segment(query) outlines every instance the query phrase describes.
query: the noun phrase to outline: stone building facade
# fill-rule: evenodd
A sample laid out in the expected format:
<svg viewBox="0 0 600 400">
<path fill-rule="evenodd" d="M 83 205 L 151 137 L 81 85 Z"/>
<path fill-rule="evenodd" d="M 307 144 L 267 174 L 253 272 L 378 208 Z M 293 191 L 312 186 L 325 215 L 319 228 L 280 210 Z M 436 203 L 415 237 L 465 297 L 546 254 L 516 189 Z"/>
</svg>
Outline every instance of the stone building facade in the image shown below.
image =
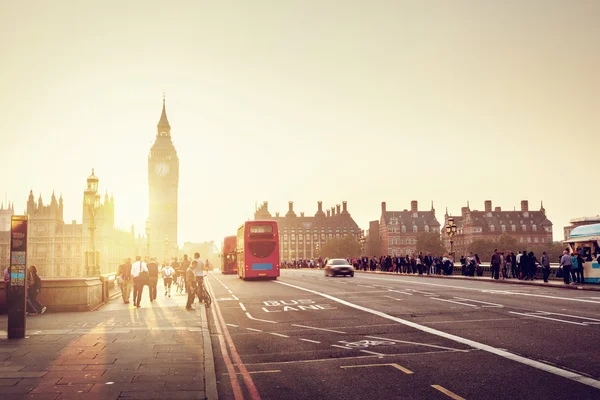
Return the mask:
<svg viewBox="0 0 600 400">
<path fill-rule="evenodd" d="M 412 200 L 410 210 L 406 209 L 402 211 L 388 211 L 386 202 L 382 202 L 381 207 L 381 214 L 379 222 L 379 246 L 380 255 L 412 255 L 416 253 L 417 237 L 424 232 L 431 232 L 440 233 L 440 224 L 436 218 L 435 214 L 435 210 L 432 203 L 431 210 L 423 211 L 418 211 L 418 201 Z"/>
<path fill-rule="evenodd" d="M 450 216 L 446 211 L 444 226 L 442 230 L 445 248 L 450 250 L 450 238 L 444 232 L 449 218 L 453 218 L 457 229 L 457 234 L 453 237 L 454 245 L 454 251 L 457 257 L 468 254 L 470 250 L 470 244 L 477 240 L 497 241 L 503 233 L 516 239 L 520 249 L 510 249 L 515 251 L 532 245 L 553 243 L 552 224 L 548 219 L 542 203 L 540 209 L 535 211 L 530 211 L 527 199 L 522 201 L 520 210 L 504 211 L 499 207 L 492 208 L 492 200 L 485 200 L 483 211 L 471 210 L 468 202 L 466 207 L 462 207 L 460 216 Z"/>
<path fill-rule="evenodd" d="M 319 258 L 319 250 L 329 239 L 349 236 L 353 236 L 358 242 L 360 238 L 360 229 L 348 211 L 346 200 L 328 210 L 323 210 L 321 201 L 317 202 L 318 208 L 314 216 L 307 216 L 303 211 L 298 216 L 293 208 L 293 203 L 291 200 L 288 205 L 288 212 L 282 217 L 278 211 L 273 218 L 268 209 L 268 202 L 265 202 L 256 209 L 254 216 L 254 220 L 274 220 L 278 222 L 280 239 L 280 257 L 282 261 L 290 261 L 302 259 Z"/>
</svg>

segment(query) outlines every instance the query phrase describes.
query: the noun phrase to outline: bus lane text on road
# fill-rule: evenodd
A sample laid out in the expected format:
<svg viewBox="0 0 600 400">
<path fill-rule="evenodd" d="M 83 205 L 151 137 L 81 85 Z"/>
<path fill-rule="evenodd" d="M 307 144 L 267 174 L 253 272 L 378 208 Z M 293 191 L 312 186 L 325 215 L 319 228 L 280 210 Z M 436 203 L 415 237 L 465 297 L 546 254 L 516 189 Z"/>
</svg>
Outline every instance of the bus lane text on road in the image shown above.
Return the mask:
<svg viewBox="0 0 600 400">
<path fill-rule="evenodd" d="M 269 300 L 263 302 L 264 306 L 261 308 L 265 312 L 287 312 L 292 311 L 329 310 L 333 310 L 338 308 L 327 304 L 318 304 L 314 301 L 309 299 L 302 299 L 300 300 Z"/>
</svg>

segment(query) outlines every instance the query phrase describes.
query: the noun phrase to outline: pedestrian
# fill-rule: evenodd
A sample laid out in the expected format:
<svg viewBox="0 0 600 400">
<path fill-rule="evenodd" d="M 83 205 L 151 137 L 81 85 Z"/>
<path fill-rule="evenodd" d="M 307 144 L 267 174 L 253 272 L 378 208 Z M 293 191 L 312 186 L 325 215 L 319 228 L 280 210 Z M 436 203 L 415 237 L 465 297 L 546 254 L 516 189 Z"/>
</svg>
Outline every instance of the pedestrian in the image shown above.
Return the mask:
<svg viewBox="0 0 600 400">
<path fill-rule="evenodd" d="M 4 289 L 6 298 L 6 302 L 5 303 L 8 310 L 8 305 L 9 303 L 8 298 L 10 279 L 10 266 L 4 270 Z"/>
<path fill-rule="evenodd" d="M 548 253 L 544 251 L 542 255 L 541 260 L 542 271 L 543 281 L 547 283 L 548 282 L 548 278 L 550 274 L 550 263 L 549 258 L 547 254 Z"/>
<path fill-rule="evenodd" d="M 198 260 L 193 260 L 188 268 L 185 273 L 185 278 L 186 286 L 188 297 L 186 305 L 186 310 L 193 310 L 192 304 L 193 304 L 195 297 L 195 291 L 197 284 L 195 274 L 195 270 L 198 265 Z"/>
<path fill-rule="evenodd" d="M 585 261 L 582 256 L 580 251 L 579 249 L 576 253 L 576 257 L 578 265 L 578 267 L 576 271 L 577 282 L 583 284 L 584 282 L 584 267 Z"/>
<path fill-rule="evenodd" d="M 146 263 L 142 261 L 141 256 L 136 256 L 136 262 L 132 264 L 131 273 L 133 280 L 133 294 L 134 306 L 138 308 L 141 307 L 140 303 L 142 298 L 143 288 L 148 282 L 148 271 Z"/>
<path fill-rule="evenodd" d="M 492 279 L 498 280 L 499 278 L 499 274 L 501 263 L 501 258 L 498 249 L 495 249 L 494 252 L 491 257 L 490 268 L 491 266 L 491 275 Z"/>
<path fill-rule="evenodd" d="M 569 283 L 570 285 L 570 275 L 571 269 L 573 265 L 572 259 L 567 250 L 565 250 L 567 249 L 563 250 L 563 255 L 560 260 L 560 267 L 562 267 L 563 271 L 563 275 L 564 283 L 568 285 Z"/>
<path fill-rule="evenodd" d="M 129 304 L 132 290 L 132 286 L 133 284 L 131 270 L 132 266 L 131 262 L 131 258 L 126 258 L 123 263 L 119 266 L 117 274 L 120 278 L 120 285 L 123 302 L 126 304 Z"/>
<path fill-rule="evenodd" d="M 173 280 L 173 276 L 175 275 L 175 271 L 170 265 L 165 263 L 165 266 L 162 268 L 161 273 L 163 278 L 163 282 L 165 290 L 165 296 L 171 297 L 171 288 Z"/>
<path fill-rule="evenodd" d="M 31 265 L 29 269 L 28 276 L 28 284 L 27 295 L 35 311 L 40 314 L 44 314 L 47 308 L 41 304 L 37 299 L 37 297 L 41 292 L 42 286 L 42 282 L 40 277 L 39 277 L 37 268 L 35 265 Z"/>
<path fill-rule="evenodd" d="M 157 285 L 159 273 L 159 266 L 157 262 L 155 257 L 151 257 L 150 261 L 147 265 L 149 281 L 149 290 L 150 302 L 156 301 L 157 295 Z"/>
</svg>

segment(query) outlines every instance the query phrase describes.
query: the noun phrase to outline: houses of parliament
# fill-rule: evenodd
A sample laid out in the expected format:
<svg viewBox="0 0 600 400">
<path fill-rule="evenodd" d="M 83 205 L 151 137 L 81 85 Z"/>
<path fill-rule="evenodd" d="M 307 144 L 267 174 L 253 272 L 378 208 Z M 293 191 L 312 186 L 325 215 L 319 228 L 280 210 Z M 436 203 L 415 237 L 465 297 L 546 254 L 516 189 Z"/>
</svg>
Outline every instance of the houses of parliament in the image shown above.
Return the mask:
<svg viewBox="0 0 600 400">
<path fill-rule="evenodd" d="M 82 222 L 73 221 L 69 222 L 64 221 L 63 214 L 64 203 L 62 196 L 57 197 L 53 192 L 50 199 L 45 201 L 40 193 L 37 198 L 31 190 L 23 213 L 29 217 L 28 233 L 27 258 L 28 265 L 37 265 L 41 277 L 85 277 L 85 254 L 90 246 L 90 214 L 82 196 Z M 156 138 L 148 157 L 149 208 L 150 244 L 151 252 L 160 259 L 172 256 L 177 253 L 179 160 L 171 136 L 171 128 L 167 117 L 164 97 L 162 111 L 157 128 Z M 102 273 L 114 272 L 125 257 L 132 257 L 136 255 L 146 255 L 148 248 L 148 238 L 142 235 L 143 227 L 136 232 L 134 225 L 129 229 L 119 229 L 115 224 L 115 208 L 118 202 L 106 192 L 101 203 L 94 213 L 95 231 L 95 248 L 100 254 L 100 269 Z M 2 204 L 0 206 L 0 268 L 3 270 L 9 266 L 10 252 L 10 224 L 11 216 L 16 214 L 14 204 Z"/>
</svg>

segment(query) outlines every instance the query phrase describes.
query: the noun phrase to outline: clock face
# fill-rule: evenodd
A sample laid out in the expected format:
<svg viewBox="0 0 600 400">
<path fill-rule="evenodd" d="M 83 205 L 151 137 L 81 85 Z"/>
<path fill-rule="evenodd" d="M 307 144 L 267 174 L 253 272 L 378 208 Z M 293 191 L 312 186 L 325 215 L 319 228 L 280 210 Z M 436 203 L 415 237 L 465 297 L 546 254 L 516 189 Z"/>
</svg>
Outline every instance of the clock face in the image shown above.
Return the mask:
<svg viewBox="0 0 600 400">
<path fill-rule="evenodd" d="M 155 167 L 155 171 L 158 176 L 162 177 L 166 176 L 169 172 L 169 165 L 166 163 L 158 163 Z"/>
</svg>

